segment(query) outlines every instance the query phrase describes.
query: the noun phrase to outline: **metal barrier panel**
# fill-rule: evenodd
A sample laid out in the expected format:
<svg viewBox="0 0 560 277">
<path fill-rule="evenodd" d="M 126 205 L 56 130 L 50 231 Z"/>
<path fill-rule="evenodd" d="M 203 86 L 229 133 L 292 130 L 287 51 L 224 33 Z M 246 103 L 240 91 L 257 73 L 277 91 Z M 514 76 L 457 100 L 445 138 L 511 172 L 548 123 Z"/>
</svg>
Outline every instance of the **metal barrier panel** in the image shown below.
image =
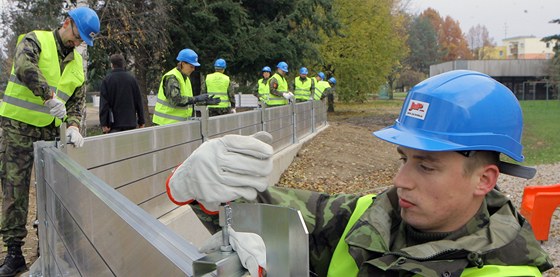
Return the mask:
<svg viewBox="0 0 560 277">
<path fill-rule="evenodd" d="M 295 122 L 296 128 L 295 128 L 298 139 L 304 138 L 313 132 L 313 125 L 312 127 L 313 121 L 313 101 L 306 101 L 308 102 L 297 103 L 295 106 Z"/>
<path fill-rule="evenodd" d="M 202 257 L 195 247 L 185 241 L 160 222 L 106 184 L 100 179 L 74 161 L 50 143 L 38 142 L 35 146 L 35 166 L 37 173 L 37 189 L 39 228 L 39 234 L 41 243 L 40 256 L 43 261 L 42 270 L 45 276 L 177 276 L 192 275 L 192 261 Z"/>
<path fill-rule="evenodd" d="M 263 130 L 268 132 L 272 135 L 273 139 L 272 145 L 276 153 L 294 143 L 293 138 L 293 114 L 291 111 L 293 105 L 286 105 L 282 106 L 268 108 L 264 109 L 263 118 Z"/>
<path fill-rule="evenodd" d="M 262 130 L 262 113 L 258 110 L 249 111 L 233 114 L 229 114 L 211 117 L 208 120 L 208 134 L 209 138 L 220 137 L 227 134 L 250 135 Z M 251 95 L 251 97 L 255 97 Z"/>
</svg>

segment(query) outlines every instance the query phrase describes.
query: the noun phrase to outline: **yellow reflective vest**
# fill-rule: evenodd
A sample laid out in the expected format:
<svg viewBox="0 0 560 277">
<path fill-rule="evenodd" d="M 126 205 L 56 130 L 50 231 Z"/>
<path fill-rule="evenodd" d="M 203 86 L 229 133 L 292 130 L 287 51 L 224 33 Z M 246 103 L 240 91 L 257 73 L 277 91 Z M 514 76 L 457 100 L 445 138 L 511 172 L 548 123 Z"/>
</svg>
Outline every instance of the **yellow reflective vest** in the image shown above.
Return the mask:
<svg viewBox="0 0 560 277">
<path fill-rule="evenodd" d="M 184 78 L 181 72 L 176 67 L 164 74 L 160 83 L 156 104 L 152 122 L 159 125 L 165 125 L 188 120 L 192 116 L 193 110 L 191 106 L 179 107 L 171 104 L 167 99 L 164 93 L 164 81 L 167 76 L 174 76 L 178 81 L 180 85 L 180 94 L 184 97 L 192 97 L 193 95 L 191 83 L 188 77 Z"/>
<path fill-rule="evenodd" d="M 270 93 L 270 90 L 267 95 L 267 99 L 265 101 L 268 106 L 275 106 L 284 105 L 288 104 L 288 100 L 286 99 L 282 96 L 277 96 Z M 270 78 L 269 78 L 268 82 L 270 85 L 270 81 L 273 77 L 276 81 L 277 79 L 278 86 L 276 90 L 281 93 L 287 93 L 288 91 L 288 85 L 286 80 L 284 77 L 277 73 L 276 73 Z"/>
<path fill-rule="evenodd" d="M 62 73 L 60 71 L 60 66 L 54 33 L 50 31 L 33 31 L 35 34 L 40 44 L 41 52 L 39 56 L 38 67 L 45 78 L 51 90 L 55 93 L 56 97 L 65 104 L 72 95 L 76 89 L 84 84 L 85 77 L 83 69 L 82 56 L 74 49 L 74 59 L 66 64 Z M 31 125 L 38 127 L 43 127 L 49 125 L 55 120 L 55 126 L 60 126 L 61 120 L 50 115 L 49 108 L 45 106 L 42 97 L 37 96 L 20 81 L 15 74 L 15 66 L 13 66 L 3 100 L 0 104 L 0 116 L 13 119 Z M 24 36 L 25 35 L 21 35 L 18 40 L 18 44 Z"/>
<path fill-rule="evenodd" d="M 323 94 L 326 89 L 331 87 L 329 83 L 326 81 L 322 80 L 316 83 L 315 87 L 314 100 L 320 100 L 323 96 Z"/>
<path fill-rule="evenodd" d="M 270 78 L 266 80 L 263 79 L 265 78 L 261 78 L 258 82 L 258 89 L 259 101 L 266 102 L 267 99 L 270 92 L 269 83 L 268 81 Z"/>
<path fill-rule="evenodd" d="M 371 194 L 360 197 L 343 233 L 333 253 L 327 275 L 328 277 L 349 276 L 358 276 L 359 270 L 355 261 L 348 251 L 349 250 L 348 245 L 345 241 L 346 235 L 358 220 L 372 204 L 374 195 Z M 523 276 L 540 277 L 542 275 L 538 268 L 533 266 L 511 266 L 489 265 L 485 265 L 481 268 L 473 267 L 467 268 L 462 272 L 461 277 L 483 277 L 506 276 Z"/>
<path fill-rule="evenodd" d="M 294 81 L 295 90 L 294 93 L 296 99 L 299 100 L 306 101 L 310 99 L 311 95 L 311 87 L 314 82 L 314 78 L 311 78 L 307 77 L 303 82 L 300 77 L 296 77 Z"/>
<path fill-rule="evenodd" d="M 221 102 L 215 105 L 208 105 L 208 108 L 227 108 L 231 106 L 229 99 L 228 93 L 228 89 L 230 84 L 230 77 L 220 72 L 216 72 L 208 75 L 207 74 L 206 81 L 207 94 L 211 95 L 215 95 L 215 98 L 220 98 Z"/>
</svg>

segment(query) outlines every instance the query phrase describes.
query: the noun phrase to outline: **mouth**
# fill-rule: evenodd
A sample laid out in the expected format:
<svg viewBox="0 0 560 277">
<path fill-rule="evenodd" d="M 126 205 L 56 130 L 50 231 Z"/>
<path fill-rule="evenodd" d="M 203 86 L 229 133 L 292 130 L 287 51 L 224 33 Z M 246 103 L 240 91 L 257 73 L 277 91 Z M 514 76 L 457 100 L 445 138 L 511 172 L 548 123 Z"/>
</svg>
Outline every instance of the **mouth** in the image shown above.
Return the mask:
<svg viewBox="0 0 560 277">
<path fill-rule="evenodd" d="M 399 206 L 404 209 L 410 208 L 414 206 L 416 206 L 411 202 L 410 202 L 407 200 L 403 198 L 400 198 L 399 196 Z"/>
</svg>

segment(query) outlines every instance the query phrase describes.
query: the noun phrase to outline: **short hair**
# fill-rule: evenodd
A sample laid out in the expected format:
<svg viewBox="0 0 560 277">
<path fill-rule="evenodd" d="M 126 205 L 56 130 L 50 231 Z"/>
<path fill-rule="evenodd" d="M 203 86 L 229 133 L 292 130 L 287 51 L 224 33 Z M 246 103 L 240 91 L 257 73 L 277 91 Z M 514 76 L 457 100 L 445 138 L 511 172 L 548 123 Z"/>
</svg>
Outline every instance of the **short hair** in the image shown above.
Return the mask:
<svg viewBox="0 0 560 277">
<path fill-rule="evenodd" d="M 468 151 L 472 153 L 468 155 L 467 159 L 464 164 L 464 176 L 468 176 L 473 173 L 476 168 L 492 164 L 495 165 L 499 165 L 500 158 L 500 153 L 495 151 Z"/>
<path fill-rule="evenodd" d="M 124 64 L 125 60 L 123 56 L 124 55 L 118 54 L 114 54 L 110 56 L 110 61 L 113 66 L 113 67 L 118 68 L 124 68 Z"/>
</svg>

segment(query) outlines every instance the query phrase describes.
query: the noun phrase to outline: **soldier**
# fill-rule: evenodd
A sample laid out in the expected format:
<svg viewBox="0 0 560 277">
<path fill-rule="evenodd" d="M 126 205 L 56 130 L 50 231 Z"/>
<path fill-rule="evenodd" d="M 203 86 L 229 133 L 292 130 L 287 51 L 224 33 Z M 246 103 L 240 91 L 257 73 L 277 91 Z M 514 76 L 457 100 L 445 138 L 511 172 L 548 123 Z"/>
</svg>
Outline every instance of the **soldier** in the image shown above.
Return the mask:
<svg viewBox="0 0 560 277">
<path fill-rule="evenodd" d="M 396 145 L 402 164 L 394 179 L 394 186 L 378 195 L 330 195 L 323 193 L 267 186 L 266 177 L 271 172 L 273 148 L 266 142 L 271 139 L 269 134 L 262 132 L 252 136 L 229 135 L 206 142 L 175 170 L 168 183 L 168 195 L 175 203 L 184 204 L 193 199 L 199 201 L 192 208 L 216 211 L 220 203 L 242 198 L 300 209 L 310 234 L 310 267 L 316 276 L 536 276 L 553 267 L 549 257 L 536 240 L 529 224 L 515 209 L 509 198 L 495 188 L 500 173 L 531 179 L 535 172 L 527 167 L 500 161 L 501 153 L 519 162 L 523 161 L 521 138 L 523 124 L 521 108 L 514 94 L 506 87 L 484 74 L 472 71 L 459 70 L 445 73 L 428 79 L 413 88 L 404 103 L 399 118 L 393 126 L 374 132 L 375 136 Z M 255 272 L 266 265 L 263 251 L 254 246 L 263 244 L 257 237 L 234 233 L 232 238 L 244 246 L 236 246 L 249 271 Z M 211 227 L 209 217 L 201 217 Z M 225 173 L 223 163 L 231 167 Z"/>
<path fill-rule="evenodd" d="M 236 102 L 232 84 L 229 76 L 225 75 L 224 73 L 226 66 L 226 60 L 220 58 L 215 61 L 214 66 L 215 72 L 207 75 L 204 86 L 202 86 L 203 90 L 202 89 L 203 93 L 207 93 L 215 96 L 215 97 L 220 99 L 220 103 L 215 105 L 209 105 L 209 116 L 214 116 L 237 112 L 235 109 Z"/>
<path fill-rule="evenodd" d="M 21 247 L 27 234 L 26 223 L 28 210 L 29 188 L 34 156 L 33 151 L 33 142 L 41 140 L 52 141 L 59 135 L 58 130 L 63 121 L 66 123 L 69 140 L 76 147 L 81 147 L 84 141 L 79 129 L 85 104 L 85 95 L 83 88 L 85 78 L 81 55 L 74 49 L 83 42 L 93 47 L 93 38 L 100 30 L 100 23 L 97 14 L 91 8 L 81 7 L 70 11 L 62 26 L 56 31 L 33 31 L 21 36 L 16 48 L 15 59 L 11 75 L 0 108 L 2 135 L 0 142 L 0 165 L 3 194 L 2 217 L 2 226 L 0 232 L 8 249 L 8 253 L 0 269 L 0 276 L 13 276 L 27 268 L 22 254 Z"/>
<path fill-rule="evenodd" d="M 262 76 L 257 82 L 258 86 L 257 85 L 257 90 L 253 93 L 255 97 L 257 97 L 259 101 L 263 102 L 267 101 L 269 93 L 270 93 L 269 83 L 268 81 L 271 75 L 271 68 L 268 66 L 264 66 L 261 72 Z"/>
<path fill-rule="evenodd" d="M 165 73 L 161 80 L 152 122 L 156 125 L 165 125 L 185 121 L 194 115 L 192 105 L 197 103 L 217 104 L 220 100 L 206 94 L 197 95 L 193 97 L 192 87 L 189 76 L 195 69 L 195 67 L 200 66 L 196 52 L 191 49 L 185 48 L 179 52 L 176 59 L 178 62 L 176 67 Z"/>
<path fill-rule="evenodd" d="M 305 67 L 301 67 L 299 73 L 299 77 L 294 78 L 294 94 L 297 102 L 302 102 L 306 101 L 313 100 L 313 94 L 311 93 L 315 91 L 315 78 L 307 78 L 308 73 L 308 69 Z"/>
<path fill-rule="evenodd" d="M 286 79 L 286 75 L 288 72 L 288 63 L 282 61 L 277 64 L 277 68 L 276 72 L 269 80 L 269 92 L 268 99 L 266 102 L 267 106 L 279 106 L 288 104 L 288 100 L 294 99 L 294 95 L 288 91 L 288 83 Z"/>
</svg>

